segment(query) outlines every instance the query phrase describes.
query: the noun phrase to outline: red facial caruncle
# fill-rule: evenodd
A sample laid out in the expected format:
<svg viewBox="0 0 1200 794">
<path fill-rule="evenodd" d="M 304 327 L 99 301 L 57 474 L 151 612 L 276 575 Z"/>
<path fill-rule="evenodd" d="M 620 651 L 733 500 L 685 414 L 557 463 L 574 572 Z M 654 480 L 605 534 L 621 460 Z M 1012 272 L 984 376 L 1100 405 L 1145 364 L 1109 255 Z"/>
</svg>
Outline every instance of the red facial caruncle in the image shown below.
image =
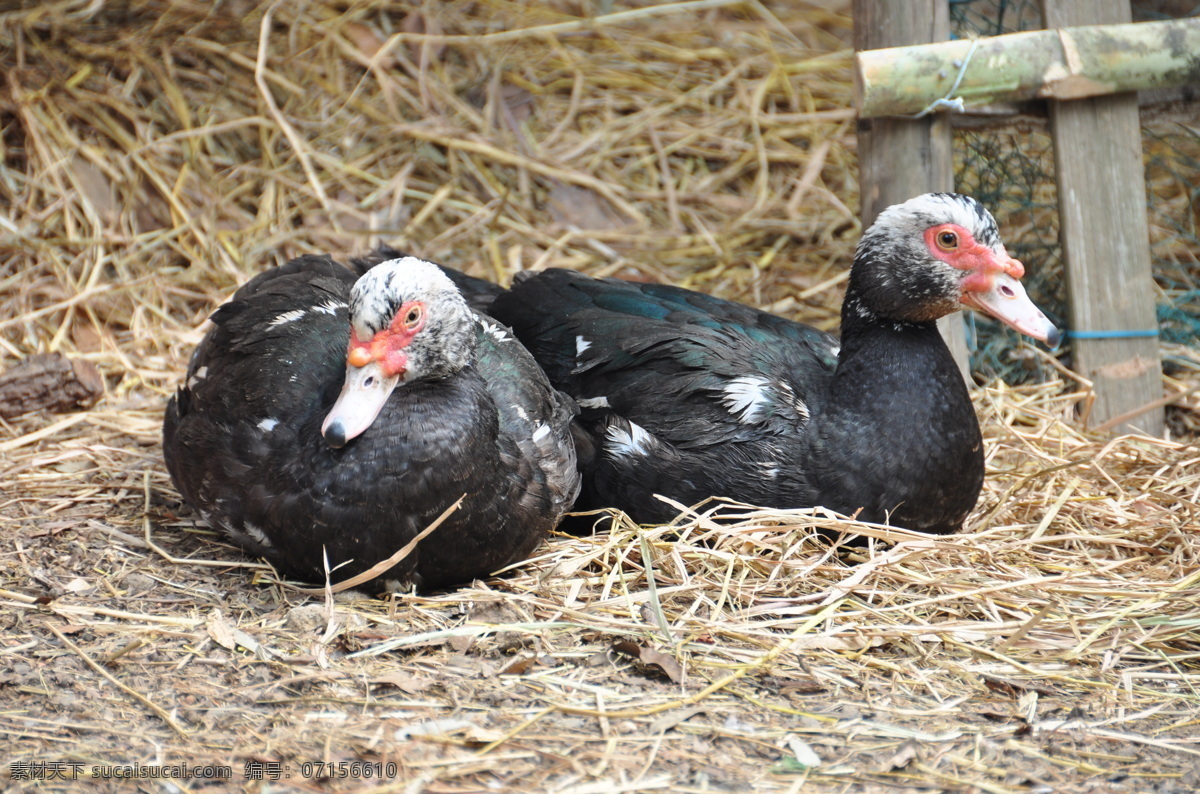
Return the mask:
<svg viewBox="0 0 1200 794">
<path fill-rule="evenodd" d="M 924 238 L 927 246 L 932 255 L 958 269 L 970 272 L 960 283 L 963 292 L 987 292 L 993 288 L 993 274 L 1004 273 L 1016 279 L 1024 277 L 1024 268 L 1021 262 L 1004 254 L 998 254 L 990 248 L 976 241 L 968 231 L 958 224 L 944 223 L 925 229 Z"/>
<path fill-rule="evenodd" d="M 1019 280 L 1025 273 L 1021 262 L 976 241 L 973 235 L 960 225 L 952 223 L 944 223 L 925 229 L 924 240 L 932 256 L 966 273 L 959 281 L 960 303 L 990 315 L 1024 333 L 1054 346 L 1060 337 L 1056 328 L 1028 298 Z"/>
<path fill-rule="evenodd" d="M 377 362 L 384 376 L 393 377 L 402 374 L 407 368 L 407 355 L 405 351 L 415 335 L 424 327 L 426 320 L 425 304 L 421 301 L 408 301 L 401 305 L 389 327 L 377 332 L 370 340 L 364 341 L 359 338 L 356 331 L 352 328 L 347 360 L 349 366 L 362 367 L 372 362 Z"/>
</svg>

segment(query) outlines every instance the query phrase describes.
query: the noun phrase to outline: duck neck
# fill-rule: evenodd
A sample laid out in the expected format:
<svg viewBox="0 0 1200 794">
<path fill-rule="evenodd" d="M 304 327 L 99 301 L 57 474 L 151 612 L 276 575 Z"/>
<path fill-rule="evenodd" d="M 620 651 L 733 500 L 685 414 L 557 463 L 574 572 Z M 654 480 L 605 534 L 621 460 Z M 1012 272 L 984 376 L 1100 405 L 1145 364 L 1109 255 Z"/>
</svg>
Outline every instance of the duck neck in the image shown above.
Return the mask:
<svg viewBox="0 0 1200 794">
<path fill-rule="evenodd" d="M 953 394 L 957 402 L 969 402 L 969 396 L 957 366 L 934 321 L 897 320 L 876 315 L 852 293 L 847 295 L 842 311 L 841 352 L 834 386 L 852 403 L 862 399 L 886 399 L 885 395 L 911 402 L 933 394 Z M 889 424 L 899 418 L 891 417 Z"/>
<path fill-rule="evenodd" d="M 923 531 L 947 532 L 956 530 L 975 502 L 983 474 L 982 440 L 968 389 L 934 322 L 898 321 L 874 317 L 850 297 L 846 302 L 838 366 L 830 388 L 827 419 L 821 441 L 825 467 L 821 475 L 822 498 L 834 509 L 863 510 L 861 517 L 869 521 L 885 521 Z"/>
</svg>

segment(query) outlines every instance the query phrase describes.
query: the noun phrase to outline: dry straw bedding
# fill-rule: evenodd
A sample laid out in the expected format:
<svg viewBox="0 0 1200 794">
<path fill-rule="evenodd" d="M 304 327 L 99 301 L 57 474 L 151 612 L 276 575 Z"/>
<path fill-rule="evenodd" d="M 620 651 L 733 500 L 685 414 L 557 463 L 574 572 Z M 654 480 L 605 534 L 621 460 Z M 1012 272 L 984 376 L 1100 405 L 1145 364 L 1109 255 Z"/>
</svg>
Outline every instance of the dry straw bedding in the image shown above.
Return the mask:
<svg viewBox="0 0 1200 794">
<path fill-rule="evenodd" d="M 165 476 L 159 443 L 160 413 L 212 308 L 253 273 L 302 252 L 358 253 L 379 239 L 504 282 L 518 269 L 554 265 L 683 283 L 832 328 L 857 226 L 844 2 L 700 2 L 659 9 L 610 2 L 255 3 L 51 3 L 0 9 L 0 194 L 0 343 L 5 367 L 35 351 L 59 351 L 94 362 L 107 379 L 107 396 L 89 411 L 8 420 L 0 437 L 0 720 L 11 788 L 70 789 L 70 782 L 12 780 L 15 763 L 73 761 L 85 774 L 110 763 L 230 763 L 235 780 L 214 787 L 414 791 L 541 790 L 1190 791 L 1198 782 L 1199 452 L 1184 441 L 1083 433 L 1074 417 L 1087 389 L 1067 374 L 1041 385 L 975 391 L 989 458 L 986 488 L 964 534 L 938 539 L 854 524 L 816 511 L 766 512 L 727 503 L 684 510 L 675 525 L 548 541 L 528 564 L 455 591 L 381 600 L 354 592 L 325 597 L 296 592 L 195 521 Z M 317 779 L 310 764 L 356 760 L 398 764 L 396 779 Z M 861 549 L 818 540 L 819 527 L 857 528 L 874 539 Z M 284 764 L 285 781 L 242 781 L 246 762 Z M 146 790 L 204 788 L 205 780 L 142 781 Z M 1175 412 L 1176 429 L 1195 430 L 1191 396 Z M 1174 392 L 1195 383 L 1192 375 L 1166 384 Z"/>
</svg>

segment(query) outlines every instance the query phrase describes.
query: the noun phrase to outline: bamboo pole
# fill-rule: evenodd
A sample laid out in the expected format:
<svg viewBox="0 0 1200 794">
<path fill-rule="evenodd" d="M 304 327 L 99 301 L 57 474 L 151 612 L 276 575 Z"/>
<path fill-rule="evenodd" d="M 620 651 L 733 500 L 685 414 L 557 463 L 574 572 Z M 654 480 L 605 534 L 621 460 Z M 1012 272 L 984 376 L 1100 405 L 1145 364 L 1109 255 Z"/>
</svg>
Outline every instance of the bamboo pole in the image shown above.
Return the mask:
<svg viewBox="0 0 1200 794">
<path fill-rule="evenodd" d="M 951 92 L 970 106 L 1035 99 L 1074 99 L 1200 82 L 1200 17 L 1172 21 L 1082 26 L 1016 33 L 973 40 L 961 40 L 856 52 L 855 60 L 856 104 L 860 118 L 916 114 Z"/>
</svg>

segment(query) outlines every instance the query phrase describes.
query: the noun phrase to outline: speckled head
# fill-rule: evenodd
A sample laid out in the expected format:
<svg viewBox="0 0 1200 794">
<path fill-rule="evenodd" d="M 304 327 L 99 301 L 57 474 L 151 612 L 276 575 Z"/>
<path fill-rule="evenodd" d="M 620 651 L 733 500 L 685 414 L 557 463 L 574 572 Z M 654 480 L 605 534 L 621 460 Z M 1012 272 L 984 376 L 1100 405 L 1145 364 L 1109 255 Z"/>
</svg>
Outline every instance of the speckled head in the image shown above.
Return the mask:
<svg viewBox="0 0 1200 794">
<path fill-rule="evenodd" d="M 1023 264 L 1008 255 L 991 212 L 971 196 L 949 193 L 928 193 L 885 209 L 861 238 L 850 277 L 844 319 L 876 318 L 903 322 L 929 322 L 966 306 L 980 310 L 1035 338 L 1056 344 L 1059 332 L 1029 300 L 1019 280 L 1024 274 Z"/>
<path fill-rule="evenodd" d="M 476 344 L 473 315 L 461 293 L 437 265 L 411 256 L 383 262 L 371 268 L 352 286 L 350 301 L 350 335 L 345 386 L 322 425 L 322 432 L 330 446 L 340 447 L 369 427 L 396 386 L 415 380 L 447 378 L 468 365 L 474 356 Z"/>
</svg>

